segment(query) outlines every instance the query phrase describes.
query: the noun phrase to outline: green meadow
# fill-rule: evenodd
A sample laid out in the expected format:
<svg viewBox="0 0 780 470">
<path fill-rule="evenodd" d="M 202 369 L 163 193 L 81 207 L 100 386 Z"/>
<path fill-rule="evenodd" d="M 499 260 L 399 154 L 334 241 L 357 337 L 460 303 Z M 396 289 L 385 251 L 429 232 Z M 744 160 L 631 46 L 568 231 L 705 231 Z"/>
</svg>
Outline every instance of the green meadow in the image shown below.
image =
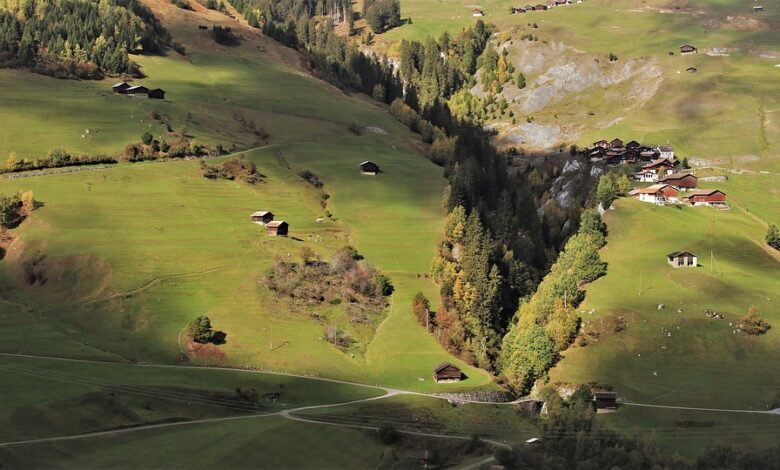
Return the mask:
<svg viewBox="0 0 780 470">
<path fill-rule="evenodd" d="M 0 267 L 3 318 L 4 351 L 166 363 L 180 363 L 186 348 L 180 333 L 190 319 L 208 314 L 216 328 L 227 333 L 228 343 L 206 354 L 185 358 L 196 362 L 264 368 L 426 390 L 438 389 L 431 379 L 432 366 L 452 358 L 413 319 L 410 301 L 418 290 L 435 299 L 436 287 L 426 276 L 442 232 L 444 183 L 441 169 L 426 160 L 421 142 L 380 106 L 363 97 L 350 96 L 294 68 L 298 56 L 268 40 L 250 38 L 237 48 L 222 48 L 195 34 L 190 17 L 171 17 L 168 27 L 187 48 L 187 57 L 171 52 L 166 56 L 136 57 L 148 77 L 136 83 L 165 88 L 167 100 L 141 100 L 110 94 L 111 81 L 87 82 L 57 80 L 20 71 L 0 70 L 0 82 L 19 92 L 0 97 L 3 109 L 0 136 L 0 155 L 16 152 L 20 158 L 36 158 L 57 147 L 73 153 L 115 153 L 146 131 L 164 139 L 167 130 L 150 117 L 156 111 L 175 129 L 185 128 L 195 142 L 251 149 L 241 155 L 253 160 L 267 181 L 256 186 L 202 178 L 197 160 L 122 164 L 106 169 L 31 178 L 0 180 L 0 193 L 31 190 L 43 205 L 12 234 L 18 238 Z M 275 256 L 298 261 L 302 247 L 308 246 L 328 261 L 335 250 L 350 244 L 389 277 L 396 287 L 387 310 L 374 327 L 352 324 L 342 308 L 326 304 L 302 311 L 291 308 L 262 284 Z M 267 238 L 262 227 L 249 222 L 249 213 L 267 209 L 292 225 L 290 238 Z M 344 352 L 324 340 L 326 324 L 347 331 L 356 345 Z M 34 259 L 42 263 L 49 279 L 45 285 L 26 285 L 23 266 Z M 443 389 L 485 387 L 492 381 L 487 373 L 466 367 L 467 381 Z M 321 204 L 321 193 L 297 175 L 300 170 L 311 170 L 323 180 L 330 218 Z M 378 177 L 360 176 L 358 164 L 371 158 L 385 171 Z M 350 123 L 381 128 L 383 133 L 352 134 L 347 128 Z M 262 142 L 245 123 L 251 121 L 271 135 Z"/>
<path fill-rule="evenodd" d="M 778 359 L 780 314 L 776 297 L 780 289 L 780 257 L 768 251 L 763 242 L 765 227 L 740 210 L 720 211 L 709 208 L 658 207 L 632 200 L 621 200 L 607 218 L 609 233 L 608 244 L 600 253 L 608 265 L 608 274 L 587 287 L 587 298 L 580 308 L 584 332 L 598 332 L 597 338 L 565 352 L 563 360 L 551 373 L 551 379 L 582 383 L 595 382 L 612 386 L 623 400 L 645 403 L 697 407 L 765 410 L 780 407 L 780 377 L 771 373 Z M 747 336 L 736 331 L 739 320 L 754 305 L 773 327 L 766 335 L 755 337 Z M 666 253 L 687 249 L 697 254 L 699 267 L 674 269 L 666 263 Z M 625 320 L 626 329 L 619 333 L 612 326 L 617 315 Z M 703 314 L 708 309 L 723 313 L 725 319 L 709 319 Z"/>
</svg>

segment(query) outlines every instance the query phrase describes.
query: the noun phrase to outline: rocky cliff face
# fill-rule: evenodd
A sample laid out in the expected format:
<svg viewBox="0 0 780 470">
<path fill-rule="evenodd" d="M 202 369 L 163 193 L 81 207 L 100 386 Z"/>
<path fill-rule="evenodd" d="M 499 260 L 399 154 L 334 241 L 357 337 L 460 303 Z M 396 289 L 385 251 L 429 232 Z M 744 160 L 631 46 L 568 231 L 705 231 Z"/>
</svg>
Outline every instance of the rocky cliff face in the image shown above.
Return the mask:
<svg viewBox="0 0 780 470">
<path fill-rule="evenodd" d="M 507 50 L 510 63 L 526 77 L 527 86 L 520 90 L 513 81 L 505 85 L 497 98 L 504 97 L 514 115 L 511 119 L 506 113 L 499 121 L 488 123 L 489 127 L 498 131 L 496 143 L 502 147 L 515 146 L 536 149 L 549 149 L 575 140 L 585 128 L 607 127 L 621 120 L 633 110 L 641 106 L 655 94 L 662 80 L 662 70 L 656 58 L 640 58 L 610 62 L 608 58 L 582 52 L 561 43 L 533 41 L 513 39 L 497 46 L 499 51 Z M 470 91 L 475 95 L 483 98 L 486 94 L 480 83 Z"/>
</svg>

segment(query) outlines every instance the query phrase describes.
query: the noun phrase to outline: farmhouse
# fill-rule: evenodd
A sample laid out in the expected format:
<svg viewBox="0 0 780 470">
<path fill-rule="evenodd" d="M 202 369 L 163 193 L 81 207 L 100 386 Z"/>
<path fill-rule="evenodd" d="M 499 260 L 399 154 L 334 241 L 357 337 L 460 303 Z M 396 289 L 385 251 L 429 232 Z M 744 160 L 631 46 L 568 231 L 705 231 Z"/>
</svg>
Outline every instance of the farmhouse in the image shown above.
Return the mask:
<svg viewBox="0 0 780 470">
<path fill-rule="evenodd" d="M 376 164 L 370 161 L 365 161 L 360 164 L 361 173 L 365 175 L 377 175 L 380 171 L 380 167 Z"/>
<path fill-rule="evenodd" d="M 676 268 L 681 267 L 694 267 L 698 266 L 697 256 L 691 252 L 685 251 L 677 251 L 667 255 L 667 260 L 668 264 Z"/>
<path fill-rule="evenodd" d="M 677 202 L 678 190 L 667 184 L 656 184 L 645 188 L 636 189 L 629 192 L 628 195 L 640 201 L 662 206 L 668 203 L 672 203 Z"/>
<path fill-rule="evenodd" d="M 683 197 L 690 204 L 694 206 L 726 206 L 726 193 L 716 189 L 697 189 L 690 192 Z"/>
<path fill-rule="evenodd" d="M 686 190 L 696 188 L 698 184 L 698 179 L 695 175 L 688 173 L 674 173 L 661 177 L 658 181 L 672 186 L 679 190 Z"/>
<path fill-rule="evenodd" d="M 272 236 L 287 236 L 289 226 L 287 222 L 281 221 L 271 221 L 266 224 L 267 235 Z"/>
<path fill-rule="evenodd" d="M 451 382 L 460 381 L 462 377 L 462 372 L 459 368 L 454 365 L 450 363 L 442 363 L 434 368 L 434 380 L 437 382 Z"/>
<path fill-rule="evenodd" d="M 273 213 L 269 211 L 258 211 L 251 214 L 251 218 L 252 222 L 260 224 L 266 224 L 272 221 L 274 217 Z"/>
<path fill-rule="evenodd" d="M 753 6 L 752 11 L 755 13 L 763 13 L 764 11 L 764 7 L 760 5 L 756 5 L 758 6 Z"/>
<path fill-rule="evenodd" d="M 112 86 L 112 90 L 114 93 L 121 94 L 126 94 L 127 89 L 131 87 L 128 83 L 124 82 L 120 82 Z"/>
<path fill-rule="evenodd" d="M 591 392 L 593 396 L 593 402 L 597 412 L 615 411 L 617 408 L 617 396 L 616 392 L 600 389 L 592 389 Z"/>
<path fill-rule="evenodd" d="M 682 54 L 686 54 L 697 53 L 698 49 L 694 46 L 689 44 L 684 44 L 680 46 L 680 53 Z"/>
<path fill-rule="evenodd" d="M 480 17 L 484 16 L 484 14 L 483 10 L 476 8 L 472 11 L 472 16 L 476 17 Z"/>
</svg>

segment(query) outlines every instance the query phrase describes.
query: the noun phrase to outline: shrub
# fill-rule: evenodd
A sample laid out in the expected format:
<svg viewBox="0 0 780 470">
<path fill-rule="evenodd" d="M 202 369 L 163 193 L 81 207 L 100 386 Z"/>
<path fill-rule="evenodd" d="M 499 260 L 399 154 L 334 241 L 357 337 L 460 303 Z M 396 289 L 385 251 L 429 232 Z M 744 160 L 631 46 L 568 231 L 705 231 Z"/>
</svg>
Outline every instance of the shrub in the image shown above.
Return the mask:
<svg viewBox="0 0 780 470">
<path fill-rule="evenodd" d="M 204 344 L 208 343 L 219 344 L 224 344 L 226 335 L 224 332 L 213 330 L 209 316 L 199 316 L 192 320 L 187 326 L 187 335 L 193 342 Z"/>
<path fill-rule="evenodd" d="M 401 435 L 392 425 L 383 424 L 379 426 L 377 432 L 377 436 L 380 442 L 385 445 L 389 446 L 396 443 L 401 439 Z"/>
<path fill-rule="evenodd" d="M 748 314 L 740 319 L 740 328 L 745 334 L 752 335 L 764 335 L 771 327 L 769 323 L 765 319 L 760 316 L 756 307 L 752 306 L 749 311 Z"/>
<path fill-rule="evenodd" d="M 777 250 L 780 250 L 780 231 L 775 224 L 770 224 L 767 231 L 766 237 L 766 243 L 771 247 Z"/>
</svg>

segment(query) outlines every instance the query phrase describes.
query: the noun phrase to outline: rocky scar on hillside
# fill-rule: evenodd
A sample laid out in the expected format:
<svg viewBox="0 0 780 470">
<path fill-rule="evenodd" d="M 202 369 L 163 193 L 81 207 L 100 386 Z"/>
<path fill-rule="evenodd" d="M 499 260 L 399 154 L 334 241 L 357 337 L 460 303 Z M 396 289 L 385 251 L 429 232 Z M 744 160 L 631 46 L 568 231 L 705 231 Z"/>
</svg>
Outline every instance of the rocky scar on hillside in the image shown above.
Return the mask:
<svg viewBox="0 0 780 470">
<path fill-rule="evenodd" d="M 662 80 L 662 69 L 655 58 L 643 58 L 611 61 L 606 57 L 582 52 L 559 42 L 532 41 L 515 38 L 496 46 L 500 55 L 506 50 L 506 60 L 513 65 L 517 73 L 522 73 L 525 78 L 525 87 L 521 89 L 515 79 L 508 81 L 496 96 L 496 100 L 506 100 L 508 107 L 505 113 L 496 121 L 488 123 L 486 127 L 498 131 L 495 142 L 500 147 L 520 146 L 536 149 L 549 149 L 574 140 L 587 128 L 605 128 L 621 120 L 631 111 L 640 107 L 655 94 Z M 484 98 L 487 94 L 480 80 L 481 69 L 477 74 L 477 83 L 470 92 L 477 97 Z"/>
</svg>

